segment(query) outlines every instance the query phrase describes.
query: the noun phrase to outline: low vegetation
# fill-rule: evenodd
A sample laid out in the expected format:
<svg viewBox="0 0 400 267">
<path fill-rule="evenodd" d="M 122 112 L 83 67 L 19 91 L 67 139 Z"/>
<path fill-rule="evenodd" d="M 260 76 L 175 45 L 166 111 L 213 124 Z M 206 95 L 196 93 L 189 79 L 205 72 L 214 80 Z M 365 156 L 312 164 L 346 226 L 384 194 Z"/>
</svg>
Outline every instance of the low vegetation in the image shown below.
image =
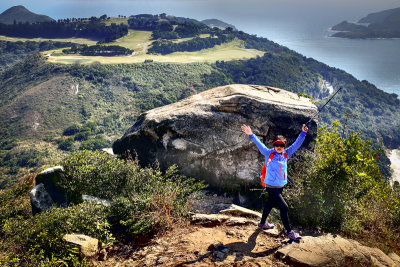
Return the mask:
<svg viewBox="0 0 400 267">
<path fill-rule="evenodd" d="M 0 263 L 12 265 L 56 265 L 81 266 L 88 263 L 79 258 L 77 250 L 63 241 L 62 236 L 67 233 L 83 233 L 102 240 L 103 247 L 111 246 L 115 241 L 130 240 L 140 237 L 150 236 L 168 229 L 187 217 L 189 209 L 188 201 L 193 194 L 204 188 L 204 184 L 178 174 L 177 169 L 174 165 L 162 173 L 156 166 L 142 168 L 136 161 L 119 159 L 104 152 L 77 151 L 60 162 L 65 171 L 65 179 L 58 184 L 68 193 L 69 208 L 53 208 L 35 216 L 31 215 L 29 196 L 35 175 L 28 176 L 11 189 L 0 191 L 0 252 L 2 256 Z M 331 127 L 320 127 L 315 152 L 306 155 L 304 159 L 290 167 L 291 179 L 285 192 L 290 208 L 291 217 L 297 225 L 307 228 L 318 228 L 322 231 L 341 234 L 358 240 L 365 244 L 379 247 L 386 252 L 393 251 L 399 253 L 400 192 L 392 190 L 380 172 L 376 160 L 378 152 L 373 149 L 370 143 L 362 140 L 358 134 L 346 130 L 336 121 Z M 82 201 L 82 194 L 86 194 L 113 201 L 109 207 Z M 64 134 L 70 135 L 77 134 L 82 127 L 72 126 L 65 129 Z"/>
<path fill-rule="evenodd" d="M 203 49 L 207 49 L 226 42 L 232 41 L 234 37 L 232 36 L 221 35 L 214 37 L 215 36 L 204 38 L 196 37 L 190 40 L 182 42 L 176 43 L 169 41 L 154 41 L 152 47 L 147 51 L 150 53 L 158 53 L 164 55 L 179 51 L 198 51 Z"/>
<path fill-rule="evenodd" d="M 24 41 L 26 42 L 18 41 L 4 41 L 0 40 L 0 72 L 11 66 L 15 63 L 25 58 L 26 57 L 35 53 L 46 51 L 54 49 L 58 49 L 72 46 L 73 44 L 67 41 L 62 42 L 46 41 Z"/>
<path fill-rule="evenodd" d="M 65 179 L 60 185 L 68 194 L 70 203 L 68 208 L 52 208 L 33 217 L 30 212 L 29 193 L 33 183 L 34 175 L 29 176 L 19 184 L 8 190 L 0 192 L 0 209 L 1 213 L 0 236 L 0 252 L 5 256 L 0 259 L 0 264 L 6 264 L 24 266 L 57 265 L 80 266 L 89 263 L 80 261 L 79 252 L 61 239 L 63 235 L 69 233 L 82 233 L 99 239 L 105 247 L 112 245 L 118 237 L 130 239 L 139 236 L 150 236 L 169 228 L 175 223 L 188 215 L 188 200 L 191 195 L 203 188 L 203 184 L 177 174 L 177 169 L 173 166 L 163 173 L 156 167 L 141 168 L 135 161 L 124 161 L 102 152 L 79 151 L 59 163 L 65 168 Z M 109 207 L 82 201 L 81 194 L 88 194 L 113 201 L 113 205 Z"/>
<path fill-rule="evenodd" d="M 4 35 L 13 37 L 32 38 L 69 38 L 73 37 L 78 38 L 91 38 L 98 39 L 100 43 L 107 42 L 111 42 L 127 34 L 128 32 L 128 26 L 123 23 L 118 24 L 111 23 L 108 27 L 105 23 L 108 16 L 104 15 L 98 18 L 97 17 L 73 19 L 67 19 L 49 22 L 31 23 L 0 24 L 0 35 Z"/>
<path fill-rule="evenodd" d="M 292 169 L 292 182 L 288 191 L 288 202 L 291 206 L 290 215 L 298 225 L 309 228 L 319 228 L 324 232 L 339 233 L 357 239 L 368 245 L 379 247 L 385 251 L 400 251 L 399 243 L 400 239 L 399 231 L 400 221 L 400 191 L 393 190 L 379 169 L 378 163 L 379 151 L 375 150 L 370 142 L 363 141 L 359 134 L 345 129 L 339 122 L 335 122 L 332 126 L 319 128 L 315 152 L 307 154 L 302 162 Z"/>
</svg>

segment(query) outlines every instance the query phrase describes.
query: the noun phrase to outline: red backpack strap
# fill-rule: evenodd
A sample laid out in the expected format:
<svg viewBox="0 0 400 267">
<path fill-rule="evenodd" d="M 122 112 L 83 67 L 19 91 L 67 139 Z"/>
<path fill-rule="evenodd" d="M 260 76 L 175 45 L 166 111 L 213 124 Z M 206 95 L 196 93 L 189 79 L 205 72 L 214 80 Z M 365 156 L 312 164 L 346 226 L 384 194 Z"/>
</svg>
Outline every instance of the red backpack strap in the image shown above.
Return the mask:
<svg viewBox="0 0 400 267">
<path fill-rule="evenodd" d="M 265 162 L 261 171 L 261 175 L 260 177 L 261 181 L 261 185 L 264 187 L 267 185 L 264 183 L 265 175 L 266 177 L 267 167 L 266 165 Z M 272 160 L 274 155 L 274 152 L 271 152 L 271 153 L 268 160 L 268 166 L 269 164 Z"/>
<path fill-rule="evenodd" d="M 283 153 L 284 155 L 286 161 L 287 159 L 287 152 L 285 151 Z"/>
</svg>

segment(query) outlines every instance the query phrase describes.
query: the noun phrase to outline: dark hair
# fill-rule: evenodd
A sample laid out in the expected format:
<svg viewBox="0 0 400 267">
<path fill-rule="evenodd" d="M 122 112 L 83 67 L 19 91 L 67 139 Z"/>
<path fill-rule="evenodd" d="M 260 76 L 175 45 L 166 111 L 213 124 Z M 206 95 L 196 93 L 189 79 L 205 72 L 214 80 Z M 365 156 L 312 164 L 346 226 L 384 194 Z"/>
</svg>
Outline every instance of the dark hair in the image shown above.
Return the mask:
<svg viewBox="0 0 400 267">
<path fill-rule="evenodd" d="M 287 144 L 287 142 L 286 138 L 282 135 L 278 135 L 274 137 L 273 142 L 273 143 L 277 141 L 280 141 L 284 143 L 286 148 Z"/>
</svg>

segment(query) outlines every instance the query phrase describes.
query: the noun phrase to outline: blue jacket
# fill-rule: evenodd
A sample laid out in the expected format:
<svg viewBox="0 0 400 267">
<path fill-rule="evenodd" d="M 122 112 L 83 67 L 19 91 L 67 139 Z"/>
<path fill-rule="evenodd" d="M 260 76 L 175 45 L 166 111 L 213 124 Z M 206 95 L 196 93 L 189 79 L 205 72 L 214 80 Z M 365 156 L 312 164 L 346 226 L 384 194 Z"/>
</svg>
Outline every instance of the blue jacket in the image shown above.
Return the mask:
<svg viewBox="0 0 400 267">
<path fill-rule="evenodd" d="M 287 160 L 302 144 L 307 133 L 302 131 L 294 143 L 289 147 L 285 150 L 287 154 L 287 158 L 286 160 L 283 154 L 285 153 L 280 154 L 276 152 L 274 148 L 269 149 L 253 134 L 249 136 L 252 141 L 256 144 L 259 150 L 265 157 L 265 161 L 267 168 L 267 172 L 264 181 L 267 187 L 282 187 L 287 184 Z M 268 162 L 271 152 L 275 152 L 271 162 L 269 164 Z"/>
</svg>

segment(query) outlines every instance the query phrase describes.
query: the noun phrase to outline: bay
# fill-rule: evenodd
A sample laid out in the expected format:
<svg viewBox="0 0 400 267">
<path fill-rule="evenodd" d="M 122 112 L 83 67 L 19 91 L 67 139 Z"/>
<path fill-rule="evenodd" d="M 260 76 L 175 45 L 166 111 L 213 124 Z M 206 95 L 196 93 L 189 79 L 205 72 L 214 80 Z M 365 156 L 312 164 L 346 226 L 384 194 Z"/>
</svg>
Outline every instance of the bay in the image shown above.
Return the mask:
<svg viewBox="0 0 400 267">
<path fill-rule="evenodd" d="M 330 66 L 342 69 L 351 74 L 359 80 L 367 80 L 386 92 L 400 94 L 400 40 L 355 40 L 327 37 L 331 34 L 328 28 L 344 20 L 355 21 L 370 13 L 400 6 L 398 0 L 347 0 L 326 1 L 308 0 L 266 0 L 262 1 L 256 0 L 241 1 L 237 0 L 115 0 L 60 0 L 56 1 L 44 0 L 22 0 L 18 1 L 2 0 L 0 4 L 0 12 L 16 4 L 23 5 L 33 12 L 48 15 L 55 19 L 64 18 L 99 16 L 105 14 L 112 16 L 124 15 L 126 16 L 144 13 L 153 14 L 166 13 L 172 15 L 194 18 L 200 20 L 212 18 L 217 18 L 234 25 L 240 30 L 263 37 L 267 38 L 309 57 L 325 63 Z"/>
</svg>

